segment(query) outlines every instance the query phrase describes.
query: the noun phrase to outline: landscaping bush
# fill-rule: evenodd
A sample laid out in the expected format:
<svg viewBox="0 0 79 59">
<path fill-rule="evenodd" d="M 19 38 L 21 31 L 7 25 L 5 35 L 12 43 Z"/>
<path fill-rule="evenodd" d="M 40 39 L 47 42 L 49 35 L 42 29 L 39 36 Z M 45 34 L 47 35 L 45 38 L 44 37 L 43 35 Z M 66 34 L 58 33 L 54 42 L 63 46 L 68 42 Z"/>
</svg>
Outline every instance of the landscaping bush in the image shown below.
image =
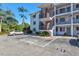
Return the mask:
<svg viewBox="0 0 79 59">
<path fill-rule="evenodd" d="M 41 32 L 36 32 L 37 35 L 40 35 Z"/>
<path fill-rule="evenodd" d="M 26 29 L 27 34 L 31 34 L 33 32 L 30 30 L 30 26 L 29 25 Z"/>
<path fill-rule="evenodd" d="M 40 36 L 50 36 L 49 32 L 45 31 L 44 31 L 40 33 Z"/>
<path fill-rule="evenodd" d="M 32 32 L 30 29 L 27 33 L 27 34 L 31 34 Z"/>
<path fill-rule="evenodd" d="M 66 33 L 64 33 L 64 36 L 68 36 L 68 34 Z"/>
</svg>

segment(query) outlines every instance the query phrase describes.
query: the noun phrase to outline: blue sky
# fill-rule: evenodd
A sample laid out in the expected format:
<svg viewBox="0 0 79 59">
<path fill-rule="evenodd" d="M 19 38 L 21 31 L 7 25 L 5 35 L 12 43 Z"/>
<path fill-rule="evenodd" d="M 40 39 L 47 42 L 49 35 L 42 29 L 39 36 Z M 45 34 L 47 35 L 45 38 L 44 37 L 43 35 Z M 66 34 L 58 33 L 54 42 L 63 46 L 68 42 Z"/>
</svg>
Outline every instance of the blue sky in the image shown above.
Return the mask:
<svg viewBox="0 0 79 59">
<path fill-rule="evenodd" d="M 37 7 L 42 3 L 3 3 L 1 7 L 3 9 L 7 10 L 8 9 L 12 10 L 12 11 L 15 15 L 16 18 L 19 22 L 20 25 L 22 22 L 22 20 L 20 16 L 19 17 L 18 7 L 21 7 L 22 6 L 28 10 L 28 12 L 24 13 L 27 18 L 25 21 L 29 23 L 30 23 L 30 18 L 29 14 L 31 14 L 31 13 L 41 10 Z"/>
</svg>

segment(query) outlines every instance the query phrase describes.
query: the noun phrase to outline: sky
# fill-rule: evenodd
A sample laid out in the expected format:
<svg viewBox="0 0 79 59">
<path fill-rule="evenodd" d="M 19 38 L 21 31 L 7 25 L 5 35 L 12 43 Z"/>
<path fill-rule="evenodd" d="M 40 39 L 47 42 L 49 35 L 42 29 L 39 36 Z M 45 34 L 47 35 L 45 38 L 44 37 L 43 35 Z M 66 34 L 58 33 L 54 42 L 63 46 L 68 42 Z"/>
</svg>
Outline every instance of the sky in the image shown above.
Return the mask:
<svg viewBox="0 0 79 59">
<path fill-rule="evenodd" d="M 32 13 L 40 10 L 41 9 L 37 7 L 42 3 L 3 3 L 1 7 L 1 8 L 5 10 L 9 9 L 13 11 L 12 12 L 16 15 L 15 16 L 19 23 L 20 25 L 22 23 L 22 19 L 19 15 L 18 7 L 21 7 L 22 6 L 28 10 L 28 12 L 24 13 L 27 19 L 25 21 L 28 23 L 30 23 L 30 15 L 28 15 Z"/>
</svg>

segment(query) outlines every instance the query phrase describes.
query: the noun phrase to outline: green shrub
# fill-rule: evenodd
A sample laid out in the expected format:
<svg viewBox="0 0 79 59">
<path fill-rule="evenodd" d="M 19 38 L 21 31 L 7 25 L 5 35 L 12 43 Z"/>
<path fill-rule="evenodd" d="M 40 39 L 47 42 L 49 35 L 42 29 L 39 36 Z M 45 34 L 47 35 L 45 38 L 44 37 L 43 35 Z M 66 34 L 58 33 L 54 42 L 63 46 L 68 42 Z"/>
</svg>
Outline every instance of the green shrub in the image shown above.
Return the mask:
<svg viewBox="0 0 79 59">
<path fill-rule="evenodd" d="M 37 35 L 40 35 L 41 32 L 36 32 Z"/>
<path fill-rule="evenodd" d="M 33 32 L 30 30 L 30 26 L 29 25 L 26 29 L 27 34 L 31 34 Z"/>
<path fill-rule="evenodd" d="M 45 31 L 44 31 L 40 33 L 40 36 L 50 36 L 49 32 Z"/>
<path fill-rule="evenodd" d="M 31 34 L 33 32 L 30 30 L 26 33 Z"/>
<path fill-rule="evenodd" d="M 66 33 L 64 33 L 64 36 L 68 36 L 68 34 Z"/>
</svg>

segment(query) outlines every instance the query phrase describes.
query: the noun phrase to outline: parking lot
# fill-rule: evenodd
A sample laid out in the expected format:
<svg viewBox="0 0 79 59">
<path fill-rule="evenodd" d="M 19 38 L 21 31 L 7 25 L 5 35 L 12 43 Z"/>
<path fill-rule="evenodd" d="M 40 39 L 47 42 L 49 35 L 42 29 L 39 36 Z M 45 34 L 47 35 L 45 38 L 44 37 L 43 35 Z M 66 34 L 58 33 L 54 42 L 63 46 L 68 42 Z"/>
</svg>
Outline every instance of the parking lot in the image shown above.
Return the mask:
<svg viewBox="0 0 79 59">
<path fill-rule="evenodd" d="M 50 38 L 43 38 L 35 36 L 29 35 L 18 35 L 16 36 L 1 36 L 0 39 L 0 55 L 7 55 L 18 56 L 16 55 L 21 56 L 54 56 L 52 55 L 56 56 L 60 56 L 65 55 L 65 56 L 70 55 L 79 55 L 79 50 L 78 52 L 79 48 L 76 44 L 76 40 L 72 39 L 59 39 L 51 38 L 51 40 L 48 39 Z"/>
</svg>

